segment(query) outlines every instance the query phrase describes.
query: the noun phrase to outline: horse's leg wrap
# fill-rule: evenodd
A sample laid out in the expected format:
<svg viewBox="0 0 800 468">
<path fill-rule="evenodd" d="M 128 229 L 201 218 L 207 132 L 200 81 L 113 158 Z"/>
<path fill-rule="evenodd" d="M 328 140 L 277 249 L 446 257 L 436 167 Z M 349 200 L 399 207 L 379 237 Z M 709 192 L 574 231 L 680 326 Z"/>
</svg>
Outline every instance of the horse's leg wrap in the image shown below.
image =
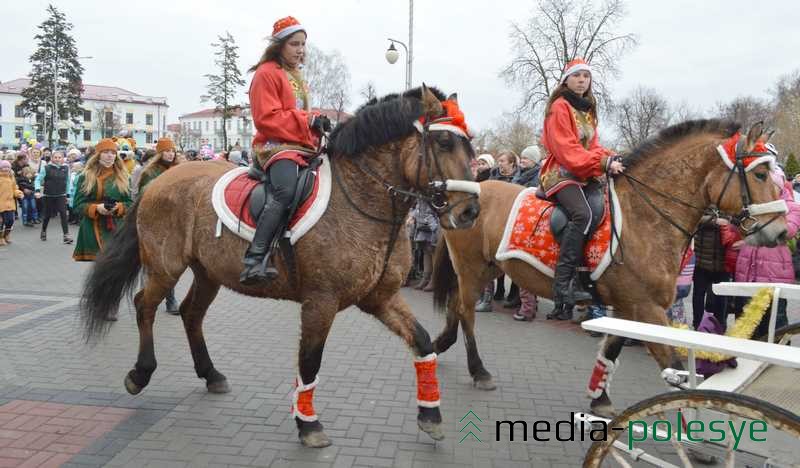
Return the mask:
<svg viewBox="0 0 800 468">
<path fill-rule="evenodd" d="M 436 353 L 431 353 L 426 356 L 415 358 L 414 364 L 417 376 L 417 400 L 418 406 L 425 408 L 438 408 L 440 405 L 440 396 L 438 379 L 436 375 L 437 357 Z"/>
<path fill-rule="evenodd" d="M 292 407 L 292 415 L 300 420 L 304 422 L 314 422 L 319 419 L 313 407 L 313 392 L 319 381 L 318 375 L 310 384 L 304 384 L 299 374 L 295 381 L 295 389 L 293 394 Z"/>
<path fill-rule="evenodd" d="M 597 360 L 589 381 L 587 392 L 589 397 L 593 399 L 599 398 L 604 392 L 608 392 L 613 374 L 619 365 L 619 360 L 612 361 L 598 354 Z"/>
</svg>

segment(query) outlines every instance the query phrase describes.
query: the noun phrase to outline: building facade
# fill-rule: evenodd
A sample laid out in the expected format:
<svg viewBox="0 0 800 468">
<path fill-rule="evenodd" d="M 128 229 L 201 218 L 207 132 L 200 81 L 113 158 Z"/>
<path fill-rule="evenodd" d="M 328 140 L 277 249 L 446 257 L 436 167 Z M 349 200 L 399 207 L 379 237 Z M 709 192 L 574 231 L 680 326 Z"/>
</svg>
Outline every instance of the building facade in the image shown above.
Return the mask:
<svg viewBox="0 0 800 468">
<path fill-rule="evenodd" d="M 165 135 L 168 110 L 166 97 L 145 96 L 112 86 L 84 85 L 82 96 L 83 100 L 83 114 L 76 121 L 60 120 L 56 122 L 56 129 L 53 133 L 54 145 L 74 144 L 79 147 L 94 145 L 101 138 L 119 135 L 123 132 L 136 139 L 137 146 L 152 147 L 159 137 Z M 18 79 L 0 84 L 0 146 L 15 147 L 21 143 L 26 133 L 44 142 L 47 138 L 42 114 L 26 115 L 20 106 L 23 100 L 21 92 L 29 85 L 29 79 Z"/>
</svg>

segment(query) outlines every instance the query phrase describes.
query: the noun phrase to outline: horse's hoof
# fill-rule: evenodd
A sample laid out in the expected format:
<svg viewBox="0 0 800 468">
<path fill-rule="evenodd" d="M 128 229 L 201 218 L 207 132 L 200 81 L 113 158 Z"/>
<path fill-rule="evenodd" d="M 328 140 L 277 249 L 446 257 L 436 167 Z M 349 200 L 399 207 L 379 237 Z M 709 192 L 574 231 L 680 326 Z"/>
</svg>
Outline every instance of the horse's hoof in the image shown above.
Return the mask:
<svg viewBox="0 0 800 468">
<path fill-rule="evenodd" d="M 323 431 L 311 431 L 304 434 L 300 434 L 299 437 L 302 444 L 307 447 L 314 448 L 322 448 L 330 446 L 331 442 L 327 435 Z"/>
<path fill-rule="evenodd" d="M 489 378 L 479 379 L 474 379 L 473 384 L 474 387 L 481 390 L 490 391 L 495 390 L 497 387 L 492 378 L 490 376 Z"/>
<path fill-rule="evenodd" d="M 211 383 L 207 383 L 207 391 L 210 393 L 219 394 L 223 394 L 231 392 L 231 387 L 226 380 L 221 380 Z"/>
<path fill-rule="evenodd" d="M 125 387 L 129 394 L 133 395 L 137 395 L 141 392 L 143 388 L 135 383 L 130 376 L 131 375 L 126 375 L 124 382 Z"/>
<path fill-rule="evenodd" d="M 437 441 L 442 441 L 445 437 L 444 433 L 442 430 L 442 426 L 440 422 L 424 421 L 418 419 L 418 425 L 419 429 L 426 433 L 433 439 Z"/>
<path fill-rule="evenodd" d="M 613 405 L 607 404 L 592 406 L 590 410 L 592 414 L 608 419 L 612 419 L 618 415 L 616 410 Z"/>
</svg>

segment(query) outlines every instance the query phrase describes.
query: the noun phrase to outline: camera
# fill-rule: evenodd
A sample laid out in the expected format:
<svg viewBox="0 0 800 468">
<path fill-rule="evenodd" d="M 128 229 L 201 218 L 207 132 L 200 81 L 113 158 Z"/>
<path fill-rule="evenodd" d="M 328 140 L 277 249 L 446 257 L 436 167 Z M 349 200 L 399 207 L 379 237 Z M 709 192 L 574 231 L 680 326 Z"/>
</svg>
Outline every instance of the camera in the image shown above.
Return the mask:
<svg viewBox="0 0 800 468">
<path fill-rule="evenodd" d="M 118 201 L 112 198 L 108 197 L 104 197 L 103 202 L 104 209 L 110 212 L 114 210 Z"/>
</svg>

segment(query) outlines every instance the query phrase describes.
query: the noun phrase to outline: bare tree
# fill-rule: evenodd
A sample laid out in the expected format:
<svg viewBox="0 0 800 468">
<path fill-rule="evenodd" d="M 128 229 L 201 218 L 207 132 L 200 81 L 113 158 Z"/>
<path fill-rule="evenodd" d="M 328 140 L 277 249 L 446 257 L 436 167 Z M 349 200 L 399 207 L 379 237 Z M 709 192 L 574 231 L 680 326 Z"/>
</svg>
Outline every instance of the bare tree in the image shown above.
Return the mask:
<svg viewBox="0 0 800 468">
<path fill-rule="evenodd" d="M 207 74 L 203 76 L 208 79 L 207 94 L 201 96 L 202 102 L 211 101 L 215 104 L 215 118 L 218 113 L 222 119 L 221 135 L 223 144 L 223 150 L 228 151 L 227 123 L 234 115 L 238 106 L 233 102 L 237 92 L 245 83 L 241 76 L 241 72 L 238 66 L 238 48 L 232 35 L 228 32 L 223 36 L 218 36 L 218 42 L 210 44 L 216 49 L 214 54 L 216 58 L 214 62 L 219 74 Z"/>
<path fill-rule="evenodd" d="M 779 79 L 773 91 L 775 115 L 774 125 L 777 132 L 771 140 L 778 148 L 782 155 L 793 154 L 800 157 L 800 70 Z"/>
<path fill-rule="evenodd" d="M 362 88 L 359 93 L 363 97 L 366 102 L 371 100 L 377 97 L 377 91 L 373 81 L 368 81 Z"/>
<path fill-rule="evenodd" d="M 530 123 L 528 119 L 517 113 L 511 113 L 507 112 L 497 119 L 491 128 L 479 132 L 473 142 L 473 146 L 480 152 L 487 152 L 495 155 L 499 152 L 505 150 L 512 150 L 518 155 L 528 146 L 535 144 L 539 139 L 536 130 Z"/>
<path fill-rule="evenodd" d="M 618 59 L 637 43 L 634 34 L 617 32 L 620 21 L 625 15 L 623 0 L 607 0 L 596 9 L 592 0 L 539 0 L 532 15 L 525 24 L 512 23 L 510 34 L 513 58 L 511 62 L 500 74 L 509 84 L 517 86 L 523 91 L 523 97 L 518 110 L 533 114 L 544 104 L 561 79 L 566 64 L 576 58 L 582 58 L 592 65 L 593 72 L 593 90 L 599 99 L 604 99 L 607 93 L 604 83 L 613 77 L 618 76 Z"/>
<path fill-rule="evenodd" d="M 615 123 L 621 139 L 620 146 L 630 150 L 666 126 L 670 123 L 670 111 L 668 102 L 653 89 L 644 87 L 639 87 L 626 97 L 612 106 Z"/>
<path fill-rule="evenodd" d="M 312 107 L 332 109 L 342 112 L 350 103 L 350 74 L 342 55 L 337 51 L 327 53 L 311 44 L 307 44 L 306 57 L 306 66 L 304 70 L 305 78 L 309 84 Z"/>
<path fill-rule="evenodd" d="M 738 97 L 727 103 L 717 103 L 715 114 L 720 118 L 731 120 L 742 124 L 744 128 L 748 128 L 758 122 L 762 121 L 770 127 L 774 122 L 774 112 L 769 102 L 765 100 L 750 96 Z"/>
<path fill-rule="evenodd" d="M 97 117 L 95 120 L 95 128 L 100 134 L 100 138 L 110 138 L 120 133 L 123 127 L 122 123 L 121 114 L 116 104 L 95 104 L 94 109 L 94 113 Z"/>
</svg>

